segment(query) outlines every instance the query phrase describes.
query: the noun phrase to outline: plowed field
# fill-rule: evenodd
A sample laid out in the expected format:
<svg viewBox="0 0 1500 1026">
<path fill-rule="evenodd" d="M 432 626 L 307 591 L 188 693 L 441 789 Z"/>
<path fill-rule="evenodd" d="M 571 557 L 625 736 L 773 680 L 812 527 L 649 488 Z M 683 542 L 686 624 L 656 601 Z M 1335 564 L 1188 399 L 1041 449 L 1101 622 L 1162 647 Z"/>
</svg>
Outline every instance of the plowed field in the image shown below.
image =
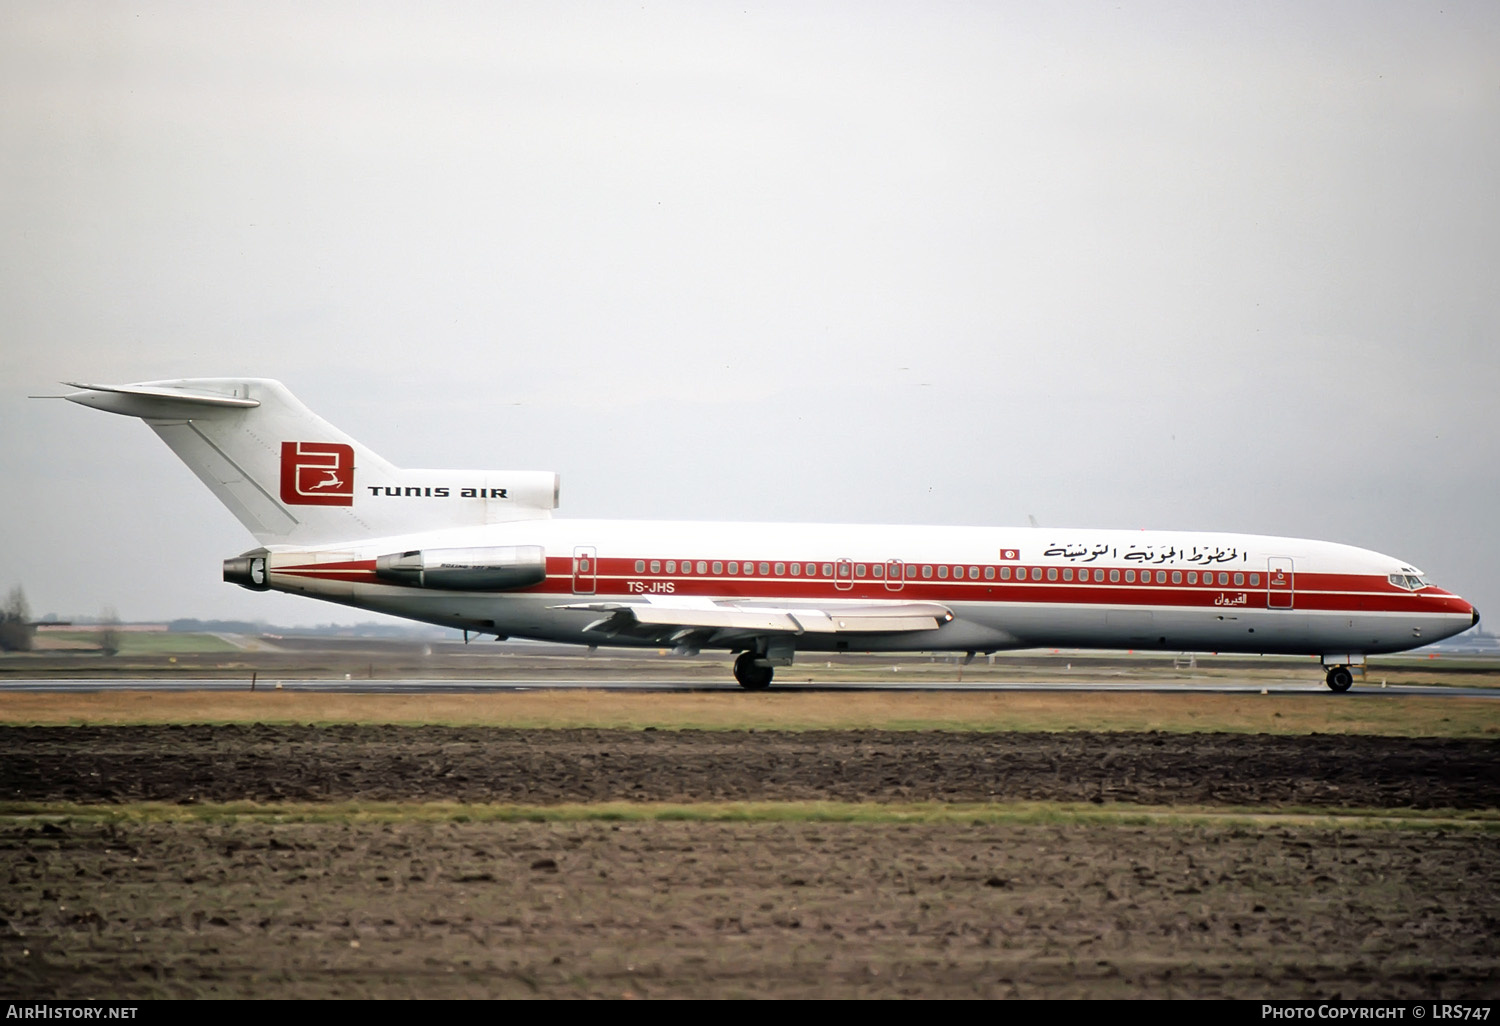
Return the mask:
<svg viewBox="0 0 1500 1026">
<path fill-rule="evenodd" d="M 90 809 L 0 818 L 0 996 L 15 998 L 194 996 L 320 997 L 1143 996 L 1500 998 L 1500 834 L 1468 825 L 1393 826 L 1279 813 L 1295 810 L 1429 810 L 1428 820 L 1500 807 L 1500 742 L 1343 736 L 624 731 L 411 727 L 0 728 L 0 802 L 77 803 Z M 970 804 L 1024 801 L 1078 802 L 1110 814 L 867 821 L 769 820 L 511 821 L 478 814 L 487 805 L 797 802 Z M 469 802 L 476 810 L 424 817 L 369 810 L 367 802 Z M 241 801 L 299 808 L 292 816 L 194 815 L 194 808 Z M 1238 812 L 1186 821 L 1118 815 L 1119 805 Z M 180 811 L 164 821 L 139 811 L 138 802 L 166 803 Z"/>
</svg>

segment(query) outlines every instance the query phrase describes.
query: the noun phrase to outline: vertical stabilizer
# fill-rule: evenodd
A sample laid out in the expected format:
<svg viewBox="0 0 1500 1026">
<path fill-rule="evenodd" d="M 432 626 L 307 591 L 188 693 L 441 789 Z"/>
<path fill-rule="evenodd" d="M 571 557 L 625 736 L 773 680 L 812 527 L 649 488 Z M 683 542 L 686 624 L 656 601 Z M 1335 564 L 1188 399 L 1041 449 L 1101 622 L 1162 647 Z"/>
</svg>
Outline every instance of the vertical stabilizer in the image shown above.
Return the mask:
<svg viewBox="0 0 1500 1026">
<path fill-rule="evenodd" d="M 338 541 L 550 516 L 556 504 L 557 476 L 544 472 L 507 472 L 404 470 L 393 465 L 313 413 L 276 380 L 215 378 L 159 381 L 113 386 L 74 384 L 83 390 L 66 396 L 71 401 L 115 413 L 142 418 L 262 544 L 315 545 Z"/>
</svg>

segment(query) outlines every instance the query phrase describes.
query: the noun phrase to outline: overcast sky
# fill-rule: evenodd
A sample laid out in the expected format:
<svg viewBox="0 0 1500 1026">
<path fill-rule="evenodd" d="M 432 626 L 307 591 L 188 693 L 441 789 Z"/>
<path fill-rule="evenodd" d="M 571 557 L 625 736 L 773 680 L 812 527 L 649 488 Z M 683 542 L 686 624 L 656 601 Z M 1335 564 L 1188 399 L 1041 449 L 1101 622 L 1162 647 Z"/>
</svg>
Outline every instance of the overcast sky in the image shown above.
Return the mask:
<svg viewBox="0 0 1500 1026">
<path fill-rule="evenodd" d="M 307 624 L 372 619 L 359 611 L 222 584 L 219 563 L 255 542 L 143 424 L 69 404 L 25 400 L 70 380 L 111 383 L 184 376 L 276 376 L 325 417 L 400 465 L 554 470 L 562 473 L 562 516 L 809 520 L 1226 530 L 1335 539 L 1399 556 L 1500 617 L 1500 3 L 949 3 L 73 3 L 16 1 L 0 7 L 0 589 L 23 585 L 35 613 L 218 617 Z"/>
</svg>

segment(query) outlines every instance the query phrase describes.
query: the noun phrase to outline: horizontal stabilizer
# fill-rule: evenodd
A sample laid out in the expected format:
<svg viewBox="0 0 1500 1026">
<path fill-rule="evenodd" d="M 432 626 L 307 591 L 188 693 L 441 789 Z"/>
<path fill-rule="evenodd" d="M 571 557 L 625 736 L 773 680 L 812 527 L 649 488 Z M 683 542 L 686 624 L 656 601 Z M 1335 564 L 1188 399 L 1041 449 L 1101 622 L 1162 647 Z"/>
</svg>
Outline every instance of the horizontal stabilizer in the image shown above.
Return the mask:
<svg viewBox="0 0 1500 1026">
<path fill-rule="evenodd" d="M 260 401 L 245 395 L 193 387 L 150 384 L 115 385 L 99 385 L 74 382 L 63 383 L 84 390 L 64 397 L 70 401 L 110 412 L 146 418 L 181 416 L 208 408 L 245 409 L 259 407 Z"/>
</svg>

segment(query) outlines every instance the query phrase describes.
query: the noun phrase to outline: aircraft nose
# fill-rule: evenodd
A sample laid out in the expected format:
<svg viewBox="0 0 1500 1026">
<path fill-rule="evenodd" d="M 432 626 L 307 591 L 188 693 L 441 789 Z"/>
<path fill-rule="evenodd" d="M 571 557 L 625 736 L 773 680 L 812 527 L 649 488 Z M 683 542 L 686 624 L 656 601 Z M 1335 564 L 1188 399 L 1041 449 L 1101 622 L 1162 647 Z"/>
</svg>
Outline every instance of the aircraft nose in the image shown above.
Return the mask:
<svg viewBox="0 0 1500 1026">
<path fill-rule="evenodd" d="M 1471 627 L 1476 626 L 1480 621 L 1480 614 L 1476 607 L 1471 606 Z"/>
</svg>

